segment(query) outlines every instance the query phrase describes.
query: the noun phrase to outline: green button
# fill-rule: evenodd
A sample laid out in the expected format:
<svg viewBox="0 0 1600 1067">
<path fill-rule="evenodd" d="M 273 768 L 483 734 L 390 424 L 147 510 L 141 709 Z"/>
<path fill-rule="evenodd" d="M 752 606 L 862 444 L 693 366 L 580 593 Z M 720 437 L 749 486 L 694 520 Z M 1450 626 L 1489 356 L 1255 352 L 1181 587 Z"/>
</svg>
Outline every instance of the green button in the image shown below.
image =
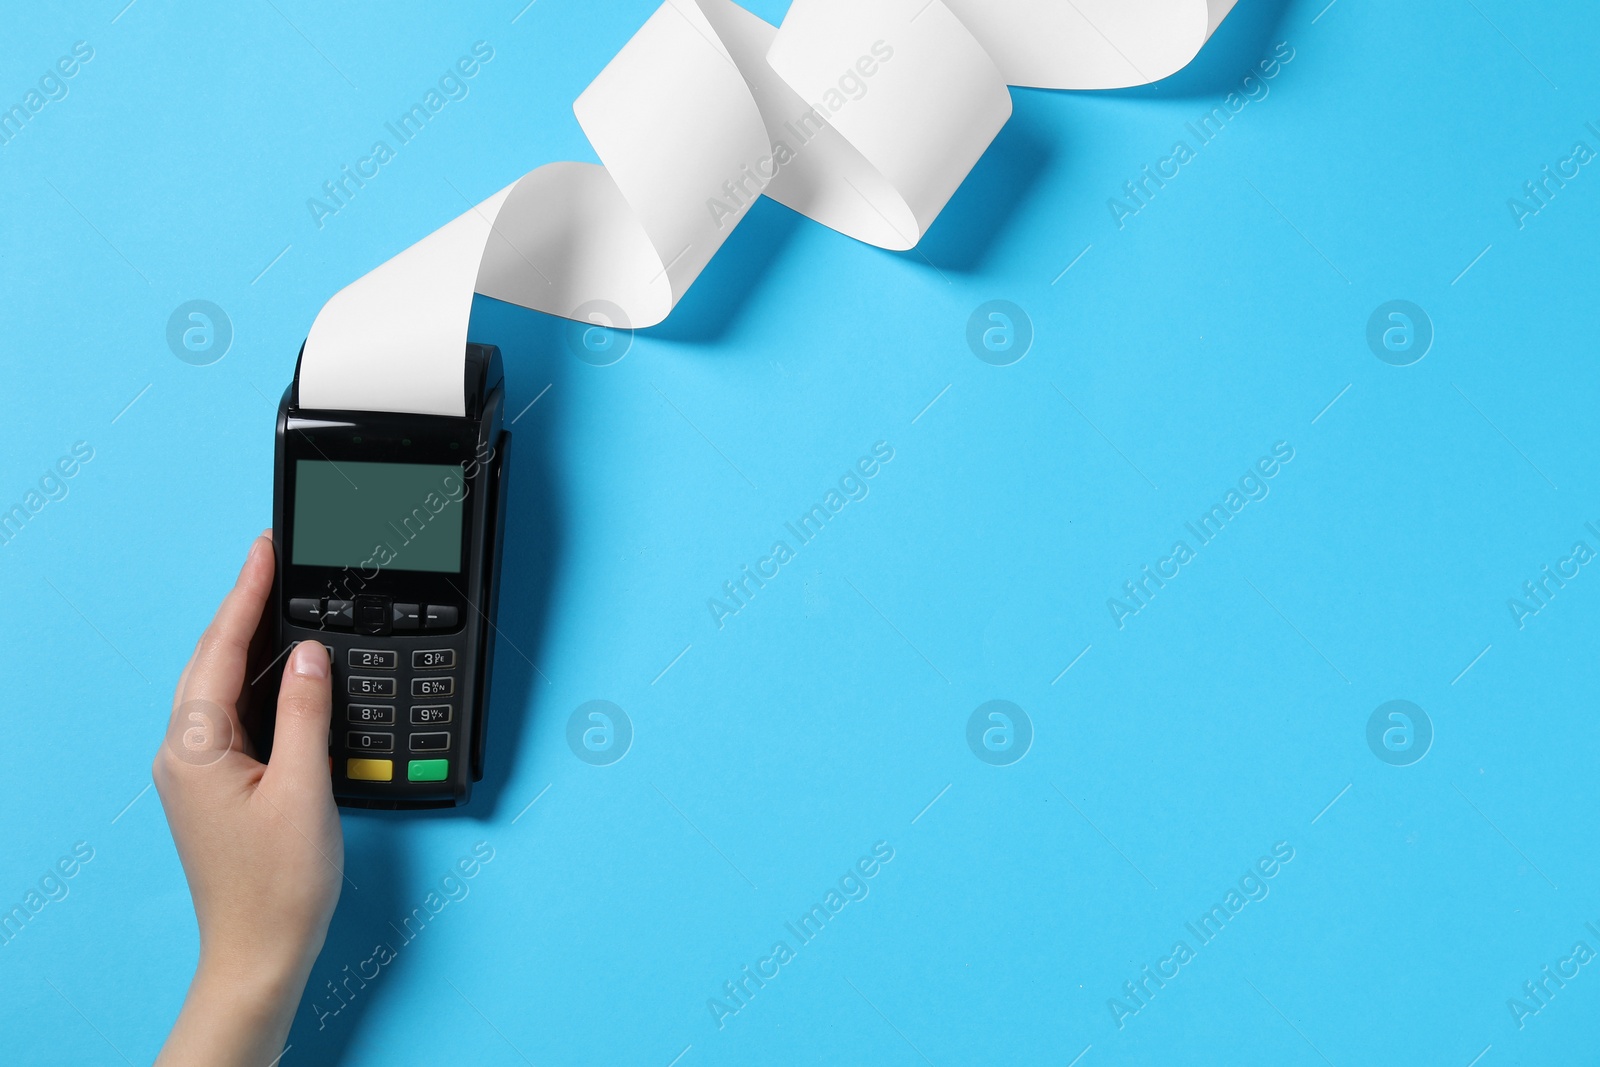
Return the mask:
<svg viewBox="0 0 1600 1067">
<path fill-rule="evenodd" d="M 448 778 L 449 761 L 445 759 L 428 759 L 424 760 L 410 760 L 408 766 L 408 780 L 414 782 L 430 782 L 443 781 Z"/>
</svg>

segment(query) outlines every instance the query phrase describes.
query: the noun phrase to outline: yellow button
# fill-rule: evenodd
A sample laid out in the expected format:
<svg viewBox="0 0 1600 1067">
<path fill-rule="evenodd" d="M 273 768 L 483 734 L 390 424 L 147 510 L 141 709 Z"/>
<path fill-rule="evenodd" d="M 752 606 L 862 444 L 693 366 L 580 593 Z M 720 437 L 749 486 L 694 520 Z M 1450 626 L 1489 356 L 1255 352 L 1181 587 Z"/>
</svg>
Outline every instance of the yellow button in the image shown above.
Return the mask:
<svg viewBox="0 0 1600 1067">
<path fill-rule="evenodd" d="M 374 759 L 352 758 L 347 760 L 347 777 L 352 780 L 387 782 L 393 779 L 393 762 L 387 759 Z"/>
</svg>

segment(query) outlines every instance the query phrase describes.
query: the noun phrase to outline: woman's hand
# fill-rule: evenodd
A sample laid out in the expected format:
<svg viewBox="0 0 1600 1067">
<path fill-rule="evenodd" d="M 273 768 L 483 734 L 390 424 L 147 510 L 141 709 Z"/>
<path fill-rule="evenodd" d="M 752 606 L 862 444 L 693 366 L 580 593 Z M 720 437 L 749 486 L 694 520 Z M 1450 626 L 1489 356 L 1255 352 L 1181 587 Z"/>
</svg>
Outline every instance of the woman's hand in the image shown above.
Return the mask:
<svg viewBox="0 0 1600 1067">
<path fill-rule="evenodd" d="M 258 762 L 241 723 L 251 643 L 259 628 L 275 575 L 271 532 L 256 538 L 238 578 L 179 679 L 165 742 L 154 760 L 153 775 L 191 891 L 199 927 L 199 963 L 185 1003 L 157 1065 L 266 1066 L 278 1056 L 338 900 L 343 874 L 343 840 L 331 788 L 328 747 L 332 698 L 328 654 L 317 641 L 298 644 L 284 666 L 270 763 Z"/>
</svg>

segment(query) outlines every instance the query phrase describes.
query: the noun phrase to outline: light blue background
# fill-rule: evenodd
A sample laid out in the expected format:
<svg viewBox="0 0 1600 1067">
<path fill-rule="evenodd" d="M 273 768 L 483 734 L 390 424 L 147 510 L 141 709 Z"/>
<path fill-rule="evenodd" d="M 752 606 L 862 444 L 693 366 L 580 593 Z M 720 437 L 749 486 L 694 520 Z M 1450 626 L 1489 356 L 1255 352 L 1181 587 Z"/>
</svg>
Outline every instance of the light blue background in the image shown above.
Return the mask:
<svg viewBox="0 0 1600 1067">
<path fill-rule="evenodd" d="M 614 367 L 583 364 L 541 315 L 480 301 L 473 334 L 505 350 L 518 441 L 488 780 L 462 813 L 345 816 L 349 880 L 308 1000 L 360 960 L 481 840 L 496 858 L 325 1030 L 303 1005 L 284 1063 L 788 1064 L 1554 1063 L 1588 1053 L 1600 1005 L 1600 964 L 1587 966 L 1519 1031 L 1505 1002 L 1600 925 L 1594 655 L 1600 579 L 1587 568 L 1519 631 L 1506 602 L 1600 522 L 1594 431 L 1600 169 L 1588 167 L 1520 230 L 1506 201 L 1600 125 L 1599 30 L 1592 5 L 1481 0 L 1245 0 L 1191 68 L 1159 87 L 1100 94 L 1016 90 L 1014 116 L 917 253 L 888 254 L 761 203 L 664 327 L 641 333 Z M 273 411 L 315 311 L 338 288 L 539 163 L 592 157 L 569 103 L 652 11 L 654 0 L 434 5 L 413 0 L 360 10 L 296 1 L 111 3 L 13 6 L 0 45 L 0 105 L 10 106 L 80 38 L 96 56 L 0 155 L 0 327 L 5 351 L 0 505 L 10 507 L 79 439 L 96 457 L 0 554 L 7 694 L 0 903 L 8 909 L 78 840 L 96 856 L 0 955 L 6 1061 L 33 1064 L 148 1062 L 177 1011 L 197 948 L 187 889 L 148 774 L 179 669 L 270 511 Z M 471 87 L 319 231 L 304 204 L 479 39 L 496 50 Z M 1279 440 L 1296 455 L 1256 501 L 1120 631 L 1105 605 Z M 705 603 L 880 440 L 896 458 L 720 632 Z M 870 887 L 719 1031 L 706 1005 L 879 840 L 896 850 Z M 1106 1005 L 1277 842 L 1293 845 L 1294 861 L 1121 1030 Z M 1106 204 L 1282 41 L 1296 58 L 1122 230 Z M 1397 297 L 1421 304 L 1437 328 L 1431 353 L 1405 369 L 1379 361 L 1364 340 L 1372 309 Z M 224 306 L 236 332 L 227 358 L 203 368 L 174 359 L 163 336 L 173 308 L 199 297 Z M 980 763 L 965 742 L 968 715 L 991 698 L 1017 702 L 1037 731 L 1027 757 L 1007 768 Z M 991 298 L 1024 306 L 1037 338 L 1021 363 L 997 369 L 966 347 L 967 316 Z M 1421 763 L 1392 768 L 1366 746 L 1367 717 L 1399 697 L 1424 707 L 1437 734 Z M 568 715 L 594 698 L 623 706 L 637 734 L 623 761 L 594 768 L 567 747 Z"/>
</svg>

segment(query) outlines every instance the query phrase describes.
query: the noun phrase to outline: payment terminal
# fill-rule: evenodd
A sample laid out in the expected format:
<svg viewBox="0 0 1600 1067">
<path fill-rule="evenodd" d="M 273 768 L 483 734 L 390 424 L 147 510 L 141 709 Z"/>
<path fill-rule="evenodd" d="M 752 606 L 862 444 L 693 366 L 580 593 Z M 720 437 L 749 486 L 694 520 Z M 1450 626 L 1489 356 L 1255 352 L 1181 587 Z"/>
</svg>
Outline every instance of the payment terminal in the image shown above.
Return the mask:
<svg viewBox="0 0 1600 1067">
<path fill-rule="evenodd" d="M 272 606 L 276 678 L 287 650 L 301 641 L 319 641 L 329 650 L 334 696 L 330 749 L 333 793 L 342 806 L 395 809 L 452 807 L 468 802 L 474 782 L 482 778 L 510 434 L 502 428 L 503 375 L 498 348 L 468 344 L 465 358 L 465 417 L 388 412 L 308 409 L 299 405 L 299 367 L 280 404 L 277 424 L 273 534 L 278 564 Z M 262 724 L 263 748 L 270 751 L 271 721 Z"/>
</svg>

